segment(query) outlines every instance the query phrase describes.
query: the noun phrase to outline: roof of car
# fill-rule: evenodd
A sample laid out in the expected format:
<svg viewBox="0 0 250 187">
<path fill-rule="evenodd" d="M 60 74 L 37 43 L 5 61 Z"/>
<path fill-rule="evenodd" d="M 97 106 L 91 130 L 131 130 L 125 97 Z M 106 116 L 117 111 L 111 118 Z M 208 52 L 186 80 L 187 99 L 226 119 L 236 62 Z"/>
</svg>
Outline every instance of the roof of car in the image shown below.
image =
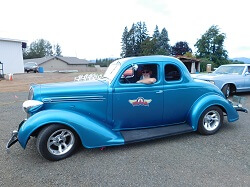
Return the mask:
<svg viewBox="0 0 250 187">
<path fill-rule="evenodd" d="M 224 65 L 220 65 L 223 66 L 246 66 L 250 64 L 226 64 Z"/>
<path fill-rule="evenodd" d="M 29 64 L 33 63 L 38 64 L 35 62 L 28 62 L 24 64 Z"/>
<path fill-rule="evenodd" d="M 129 57 L 117 60 L 122 64 L 126 62 L 130 63 L 137 62 L 135 63 L 141 62 L 145 62 L 145 61 L 149 62 L 153 62 L 166 61 L 168 60 L 175 61 L 181 62 L 178 59 L 170 56 L 158 55 L 153 55 L 149 56 L 143 56 L 133 57 Z"/>
</svg>

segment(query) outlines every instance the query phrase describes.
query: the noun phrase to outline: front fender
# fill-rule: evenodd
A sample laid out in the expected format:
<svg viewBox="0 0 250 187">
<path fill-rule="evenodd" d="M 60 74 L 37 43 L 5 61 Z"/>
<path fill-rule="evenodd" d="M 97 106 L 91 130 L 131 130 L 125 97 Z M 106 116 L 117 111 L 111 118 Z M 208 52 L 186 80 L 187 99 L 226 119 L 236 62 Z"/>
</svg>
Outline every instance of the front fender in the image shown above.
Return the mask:
<svg viewBox="0 0 250 187">
<path fill-rule="evenodd" d="M 190 124 L 194 130 L 197 130 L 198 126 L 198 122 L 200 117 L 202 114 L 208 107 L 213 106 L 218 106 L 227 114 L 227 118 L 230 123 L 239 119 L 239 117 L 238 113 L 230 103 L 223 97 L 219 95 L 215 95 L 207 94 L 197 100 L 193 105 L 189 113 L 188 118 L 188 124 Z"/>
<path fill-rule="evenodd" d="M 66 125 L 73 129 L 79 136 L 84 147 L 90 148 L 115 145 L 120 145 L 124 144 L 124 140 L 120 132 L 115 132 L 104 123 L 88 117 L 88 116 L 70 111 L 62 110 L 45 110 L 37 113 L 32 116 L 23 124 L 19 130 L 18 135 L 18 140 L 23 148 L 25 148 L 29 138 L 33 132 L 39 128 L 48 124 L 57 123 Z"/>
</svg>

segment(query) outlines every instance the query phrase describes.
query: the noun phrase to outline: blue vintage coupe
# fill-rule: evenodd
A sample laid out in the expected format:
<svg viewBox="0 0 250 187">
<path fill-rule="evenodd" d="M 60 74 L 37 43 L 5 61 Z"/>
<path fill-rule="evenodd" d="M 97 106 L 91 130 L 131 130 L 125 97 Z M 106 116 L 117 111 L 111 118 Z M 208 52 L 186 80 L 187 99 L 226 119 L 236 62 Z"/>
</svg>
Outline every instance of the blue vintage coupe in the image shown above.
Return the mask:
<svg viewBox="0 0 250 187">
<path fill-rule="evenodd" d="M 237 121 L 239 116 L 237 111 L 247 112 L 248 111 L 240 106 L 233 106 L 231 102 L 226 100 L 222 92 L 215 86 L 204 81 L 195 81 L 190 75 L 187 69 L 182 62 L 175 58 L 163 56 L 145 56 L 120 59 L 113 62 L 108 68 L 102 79 L 91 81 L 85 81 L 51 84 L 31 85 L 29 93 L 28 100 L 23 103 L 23 108 L 27 115 L 27 119 L 21 122 L 17 130 L 12 132 L 12 136 L 6 146 L 8 150 L 17 140 L 24 149 L 28 141 L 31 136 L 37 137 L 37 148 L 39 153 L 45 158 L 49 160 L 58 160 L 63 159 L 71 155 L 77 147 L 79 143 L 86 148 L 95 148 L 99 147 L 120 145 L 147 140 L 196 131 L 198 131 L 202 134 L 208 135 L 216 133 L 223 123 L 223 116 L 226 115 L 229 122 Z M 145 68 L 149 69 L 143 73 L 151 72 L 151 76 L 155 81 L 151 84 L 141 83 L 142 73 Z"/>
</svg>

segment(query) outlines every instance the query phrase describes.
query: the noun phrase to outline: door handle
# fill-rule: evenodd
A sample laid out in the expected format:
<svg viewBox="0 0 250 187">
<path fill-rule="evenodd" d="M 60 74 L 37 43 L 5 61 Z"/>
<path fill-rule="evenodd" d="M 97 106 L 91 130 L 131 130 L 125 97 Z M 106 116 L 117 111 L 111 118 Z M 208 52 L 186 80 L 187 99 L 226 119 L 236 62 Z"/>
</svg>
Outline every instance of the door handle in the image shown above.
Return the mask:
<svg viewBox="0 0 250 187">
<path fill-rule="evenodd" d="M 163 93 L 163 90 L 160 90 L 156 92 L 158 94 Z"/>
</svg>

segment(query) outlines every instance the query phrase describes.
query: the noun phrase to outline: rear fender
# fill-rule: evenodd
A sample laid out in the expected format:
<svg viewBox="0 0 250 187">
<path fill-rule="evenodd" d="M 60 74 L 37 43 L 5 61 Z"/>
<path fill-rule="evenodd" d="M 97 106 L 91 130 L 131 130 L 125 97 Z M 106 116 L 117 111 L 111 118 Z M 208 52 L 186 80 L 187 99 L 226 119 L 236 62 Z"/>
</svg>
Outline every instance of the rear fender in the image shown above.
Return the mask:
<svg viewBox="0 0 250 187">
<path fill-rule="evenodd" d="M 198 123 L 199 119 L 202 114 L 208 107 L 213 106 L 219 106 L 222 110 L 224 112 L 227 114 L 227 118 L 229 122 L 232 122 L 238 120 L 239 118 L 238 112 L 234 109 L 232 105 L 226 99 L 219 95 L 209 95 L 212 93 L 208 94 L 207 94 L 197 100 L 193 105 L 189 113 L 187 121 L 192 127 L 195 131 L 196 131 L 198 127 Z"/>
<path fill-rule="evenodd" d="M 124 140 L 120 132 L 116 132 L 111 129 L 104 123 L 94 119 L 88 117 L 88 116 L 70 111 L 60 110 L 45 110 L 37 113 L 32 116 L 23 124 L 19 130 L 18 135 L 18 140 L 23 148 L 25 148 L 29 138 L 33 132 L 42 127 L 49 124 L 62 124 L 67 126 L 73 129 L 79 136 L 84 147 L 90 148 L 115 145 L 120 145 L 124 144 Z"/>
</svg>

